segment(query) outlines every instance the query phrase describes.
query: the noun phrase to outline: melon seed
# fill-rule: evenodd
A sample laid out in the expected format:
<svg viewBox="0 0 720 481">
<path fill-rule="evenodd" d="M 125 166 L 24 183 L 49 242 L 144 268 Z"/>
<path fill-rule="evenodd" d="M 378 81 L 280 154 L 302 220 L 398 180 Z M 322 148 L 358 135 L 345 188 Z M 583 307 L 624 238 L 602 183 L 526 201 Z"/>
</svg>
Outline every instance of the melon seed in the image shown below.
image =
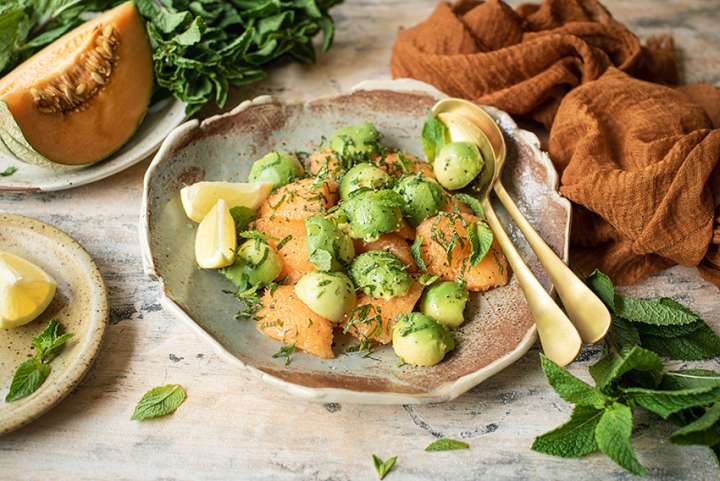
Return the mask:
<svg viewBox="0 0 720 481">
<path fill-rule="evenodd" d="M 116 50 L 119 43 L 115 35 L 116 29 L 111 25 L 107 25 L 103 28 L 97 27 L 93 46 L 80 56 L 79 62 L 67 68 L 50 81 L 42 88 L 35 88 L 30 90 L 36 108 L 43 113 L 64 112 L 83 109 L 85 104 L 101 90 L 109 81 L 118 59 Z"/>
<path fill-rule="evenodd" d="M 100 75 L 96 72 L 91 72 L 90 75 L 93 80 L 97 83 L 102 85 L 103 84 L 105 83 L 105 79 Z"/>
</svg>

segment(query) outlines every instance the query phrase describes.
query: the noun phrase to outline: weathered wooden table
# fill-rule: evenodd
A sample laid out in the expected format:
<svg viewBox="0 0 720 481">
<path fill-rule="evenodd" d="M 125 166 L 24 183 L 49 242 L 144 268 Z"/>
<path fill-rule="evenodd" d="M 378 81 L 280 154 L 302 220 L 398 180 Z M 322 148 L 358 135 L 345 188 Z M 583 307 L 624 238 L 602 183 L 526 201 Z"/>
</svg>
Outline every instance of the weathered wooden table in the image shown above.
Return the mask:
<svg viewBox="0 0 720 481">
<path fill-rule="evenodd" d="M 565 460 L 537 454 L 529 449 L 533 437 L 565 421 L 571 409 L 548 386 L 539 367 L 537 347 L 513 366 L 455 401 L 440 405 L 387 407 L 307 403 L 296 400 L 225 364 L 185 327 L 160 309 L 157 286 L 143 275 L 136 237 L 145 163 L 93 185 L 53 194 L 0 194 L 0 210 L 32 216 L 60 227 L 81 242 L 95 258 L 110 290 L 111 318 L 102 352 L 87 378 L 59 406 L 30 425 L 0 439 L 0 479 L 7 480 L 201 480 L 376 480 L 370 454 L 398 455 L 398 464 L 388 480 L 509 480 L 534 479 L 563 480 L 628 479 L 632 477 L 598 454 L 581 460 Z M 338 26 L 335 48 L 313 67 L 288 66 L 275 71 L 267 82 L 235 95 L 235 102 L 262 92 L 289 98 L 305 98 L 345 91 L 361 80 L 388 77 L 390 51 L 398 28 L 412 25 L 429 14 L 436 0 L 349 0 L 334 11 Z M 630 2 L 606 0 L 608 8 L 642 37 L 668 31 L 675 36 L 687 81 L 720 82 L 720 12 L 716 0 L 663 1 L 641 0 Z M 717 480 L 719 470 L 706 449 L 696 447 L 682 448 L 668 443 L 669 426 L 643 420 L 637 425 L 634 444 L 652 479 L 679 480 Z M 687 303 L 720 330 L 720 291 L 702 280 L 692 269 L 674 267 L 629 290 L 641 296 L 668 295 Z M 136 401 L 149 388 L 162 383 L 182 383 L 188 390 L 188 401 L 170 418 L 141 423 L 128 420 Z M 437 435 L 466 439 L 471 450 L 429 454 L 422 450 Z M 569 369 L 586 378 L 589 361 L 597 354 L 597 349 L 588 351 Z"/>
</svg>

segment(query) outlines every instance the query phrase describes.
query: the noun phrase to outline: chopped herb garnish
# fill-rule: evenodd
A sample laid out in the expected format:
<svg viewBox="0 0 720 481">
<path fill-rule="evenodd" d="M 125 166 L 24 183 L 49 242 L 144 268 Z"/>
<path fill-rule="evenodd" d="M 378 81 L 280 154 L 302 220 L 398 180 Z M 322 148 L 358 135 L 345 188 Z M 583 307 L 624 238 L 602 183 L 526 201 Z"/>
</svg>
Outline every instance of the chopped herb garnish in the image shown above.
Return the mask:
<svg viewBox="0 0 720 481">
<path fill-rule="evenodd" d="M 280 358 L 284 358 L 286 366 L 290 365 L 291 361 L 291 356 L 296 350 L 295 343 L 283 346 L 279 351 L 271 356 L 275 359 Z"/>
<path fill-rule="evenodd" d="M 18 170 L 16 166 L 12 165 L 8 167 L 4 170 L 5 171 L 0 172 L 0 176 L 5 177 L 11 176 L 12 175 Z"/>
<path fill-rule="evenodd" d="M 285 245 L 293 239 L 293 235 L 289 234 L 280 241 L 277 245 L 277 249 L 278 251 L 282 249 Z"/>
<path fill-rule="evenodd" d="M 424 272 L 427 272 L 427 266 L 424 259 L 423 259 L 421 250 L 423 239 L 421 235 L 417 235 L 413 244 L 411 248 L 411 253 L 419 269 Z"/>
</svg>

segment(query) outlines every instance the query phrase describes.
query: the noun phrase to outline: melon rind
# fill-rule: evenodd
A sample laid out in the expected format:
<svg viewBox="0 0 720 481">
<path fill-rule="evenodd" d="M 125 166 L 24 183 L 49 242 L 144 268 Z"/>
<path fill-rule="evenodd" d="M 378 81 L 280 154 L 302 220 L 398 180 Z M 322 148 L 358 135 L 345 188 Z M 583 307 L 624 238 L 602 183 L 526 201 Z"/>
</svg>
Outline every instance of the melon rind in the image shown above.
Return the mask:
<svg viewBox="0 0 720 481">
<path fill-rule="evenodd" d="M 57 163 L 48 159 L 34 149 L 27 141 L 4 100 L 0 100 L 0 153 L 23 162 L 34 165 L 59 171 L 76 170 L 80 168 L 84 165 L 69 165 Z"/>
</svg>

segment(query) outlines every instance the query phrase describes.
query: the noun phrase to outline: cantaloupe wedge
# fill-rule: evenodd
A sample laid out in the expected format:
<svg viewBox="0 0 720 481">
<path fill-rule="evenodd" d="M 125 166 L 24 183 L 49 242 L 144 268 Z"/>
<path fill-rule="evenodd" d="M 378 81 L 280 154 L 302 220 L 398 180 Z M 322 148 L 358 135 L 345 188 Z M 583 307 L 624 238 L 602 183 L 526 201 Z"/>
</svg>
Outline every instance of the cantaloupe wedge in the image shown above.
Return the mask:
<svg viewBox="0 0 720 481">
<path fill-rule="evenodd" d="M 106 158 L 126 143 L 139 126 L 149 106 L 153 83 L 153 66 L 150 47 L 143 22 L 133 2 L 127 2 L 74 29 L 33 56 L 0 80 L 0 150 L 27 162 L 51 166 L 55 163 L 70 165 L 89 164 Z"/>
</svg>

